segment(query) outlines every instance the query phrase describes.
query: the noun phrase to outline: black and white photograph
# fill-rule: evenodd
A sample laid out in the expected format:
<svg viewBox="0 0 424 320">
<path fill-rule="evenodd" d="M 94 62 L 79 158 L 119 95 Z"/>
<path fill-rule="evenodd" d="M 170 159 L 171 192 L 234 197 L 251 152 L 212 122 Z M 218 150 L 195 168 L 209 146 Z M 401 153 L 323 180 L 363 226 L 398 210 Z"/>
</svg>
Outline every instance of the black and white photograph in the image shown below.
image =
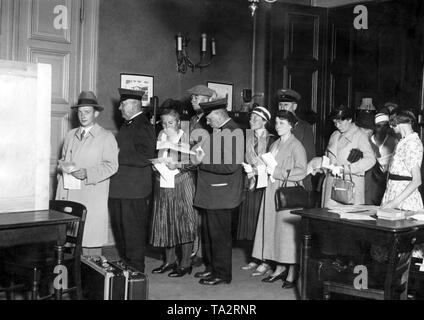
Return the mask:
<svg viewBox="0 0 424 320">
<path fill-rule="evenodd" d="M 216 316 L 262 317 L 265 311 L 281 312 L 281 301 L 424 300 L 424 206 L 423 202 L 424 76 L 424 0 L 0 0 L 0 300 L 138 300 L 159 313 L 157 318 L 212 318 Z"/>
</svg>

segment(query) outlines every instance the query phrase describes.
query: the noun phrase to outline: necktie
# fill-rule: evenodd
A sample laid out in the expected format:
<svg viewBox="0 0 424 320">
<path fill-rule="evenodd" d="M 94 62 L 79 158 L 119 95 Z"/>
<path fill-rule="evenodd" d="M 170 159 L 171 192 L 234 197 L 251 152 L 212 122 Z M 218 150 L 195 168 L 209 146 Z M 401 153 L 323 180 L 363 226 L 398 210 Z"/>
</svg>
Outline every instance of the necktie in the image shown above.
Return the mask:
<svg viewBox="0 0 424 320">
<path fill-rule="evenodd" d="M 85 130 L 82 130 L 81 135 L 81 139 L 82 141 L 85 135 Z"/>
</svg>

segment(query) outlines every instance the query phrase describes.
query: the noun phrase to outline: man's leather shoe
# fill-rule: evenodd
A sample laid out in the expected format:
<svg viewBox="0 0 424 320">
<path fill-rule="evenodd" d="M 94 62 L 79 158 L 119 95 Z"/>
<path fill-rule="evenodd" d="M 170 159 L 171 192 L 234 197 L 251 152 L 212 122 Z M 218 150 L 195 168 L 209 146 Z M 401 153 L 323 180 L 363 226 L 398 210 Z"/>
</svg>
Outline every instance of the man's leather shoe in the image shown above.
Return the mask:
<svg viewBox="0 0 424 320">
<path fill-rule="evenodd" d="M 156 274 L 160 274 L 164 273 L 168 271 L 174 270 L 177 266 L 177 262 L 173 262 L 175 263 L 166 263 L 157 268 L 153 269 L 152 272 L 152 273 Z"/>
<path fill-rule="evenodd" d="M 189 274 L 191 274 L 192 270 L 192 266 L 190 266 L 185 268 L 181 267 L 178 267 L 173 270 L 173 271 L 168 274 L 169 277 L 181 277 L 188 273 Z"/>
<path fill-rule="evenodd" d="M 205 278 L 200 280 L 199 283 L 203 285 L 215 285 L 224 284 L 228 284 L 232 281 L 230 280 L 222 279 L 220 278 L 213 277 L 209 278 Z"/>
<path fill-rule="evenodd" d="M 196 272 L 194 275 L 195 278 L 207 278 L 211 276 L 213 272 L 206 270 L 202 272 Z"/>
</svg>

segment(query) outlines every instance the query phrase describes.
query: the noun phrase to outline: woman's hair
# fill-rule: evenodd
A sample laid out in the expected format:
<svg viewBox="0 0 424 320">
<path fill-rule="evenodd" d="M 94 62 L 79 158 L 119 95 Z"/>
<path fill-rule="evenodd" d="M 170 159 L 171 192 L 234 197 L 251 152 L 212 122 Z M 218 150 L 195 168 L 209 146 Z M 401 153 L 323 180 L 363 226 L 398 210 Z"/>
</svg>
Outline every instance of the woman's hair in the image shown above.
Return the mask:
<svg viewBox="0 0 424 320">
<path fill-rule="evenodd" d="M 172 116 L 178 121 L 180 120 L 180 116 L 178 112 L 174 109 L 169 108 L 165 108 L 165 110 L 164 108 L 160 115 L 161 117 L 167 115 Z"/>
<path fill-rule="evenodd" d="M 340 120 L 353 119 L 354 115 L 354 110 L 346 106 L 342 105 L 341 105 L 337 107 L 330 113 L 330 118 L 333 120 L 337 119 Z"/>
<path fill-rule="evenodd" d="M 287 120 L 292 127 L 292 128 L 296 125 L 298 121 L 296 117 L 292 112 L 285 110 L 279 110 L 278 112 L 277 110 L 276 118 L 279 118 L 283 120 L 283 119 Z"/>
<path fill-rule="evenodd" d="M 412 127 L 416 122 L 416 117 L 414 113 L 410 110 L 407 110 L 395 109 L 391 115 L 390 116 L 389 122 L 390 126 L 395 127 L 399 124 L 410 124 Z"/>
</svg>

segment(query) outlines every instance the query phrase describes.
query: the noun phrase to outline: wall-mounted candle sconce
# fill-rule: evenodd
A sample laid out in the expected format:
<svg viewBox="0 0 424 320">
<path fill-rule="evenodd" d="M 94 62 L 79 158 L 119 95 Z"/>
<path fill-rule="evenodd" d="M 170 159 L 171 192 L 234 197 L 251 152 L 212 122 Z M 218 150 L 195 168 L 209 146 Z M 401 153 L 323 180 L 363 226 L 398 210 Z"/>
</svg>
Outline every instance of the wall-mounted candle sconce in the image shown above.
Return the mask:
<svg viewBox="0 0 424 320">
<path fill-rule="evenodd" d="M 187 49 L 190 39 L 180 33 L 176 37 L 177 67 L 177 71 L 181 73 L 185 74 L 189 67 L 193 72 L 196 67 L 200 69 L 208 67 L 211 63 L 213 58 L 216 54 L 216 42 L 214 38 L 211 38 L 210 43 L 210 57 L 207 62 L 208 43 L 208 39 L 206 33 L 201 34 L 201 42 L 200 61 L 197 63 L 193 63 L 188 54 Z"/>
</svg>

